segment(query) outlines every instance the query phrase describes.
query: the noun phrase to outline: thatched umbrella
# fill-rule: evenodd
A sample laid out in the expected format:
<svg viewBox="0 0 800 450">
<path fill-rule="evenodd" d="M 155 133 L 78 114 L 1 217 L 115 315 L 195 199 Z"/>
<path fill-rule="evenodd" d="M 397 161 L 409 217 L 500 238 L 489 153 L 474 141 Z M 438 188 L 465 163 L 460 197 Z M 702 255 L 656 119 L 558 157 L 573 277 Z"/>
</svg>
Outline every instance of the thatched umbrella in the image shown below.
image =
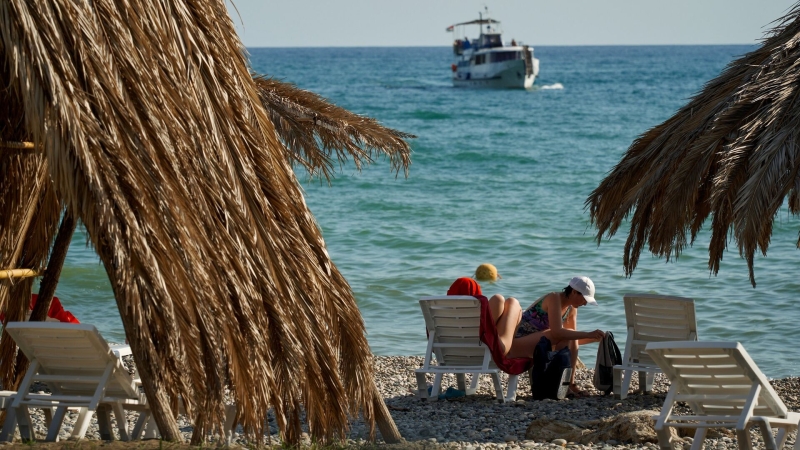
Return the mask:
<svg viewBox="0 0 800 450">
<path fill-rule="evenodd" d="M 800 18 L 800 4 L 796 6 L 765 39 L 762 46 L 734 61 L 673 116 L 636 139 L 618 164 L 591 194 L 585 203 L 597 228 L 597 240 L 614 235 L 630 214 L 630 232 L 625 246 L 624 263 L 626 274 L 631 275 L 647 242 L 652 253 L 659 257 L 676 258 L 686 246 L 692 244 L 706 219 L 711 215 L 711 240 L 709 248 L 709 270 L 716 275 L 727 244 L 729 231 L 738 246 L 740 255 L 747 260 L 751 283 L 755 286 L 753 267 L 754 255 L 757 250 L 766 254 L 776 213 L 788 195 L 789 212 L 800 214 Z"/>
<path fill-rule="evenodd" d="M 107 272 L 148 399 L 163 436 L 170 441 L 180 439 L 173 409 L 179 398 L 195 423 L 195 443 L 212 427 L 221 427 L 226 388 L 238 405 L 240 422 L 248 433 L 260 436 L 270 407 L 287 442 L 298 442 L 301 408 L 314 436 L 323 440 L 345 436 L 349 418 L 362 414 L 368 423 L 387 413 L 374 384 L 371 358 L 363 323 L 350 288 L 329 257 L 319 230 L 307 205 L 250 73 L 244 51 L 222 1 L 174 0 L 130 3 L 108 0 L 91 2 L 10 0 L 0 3 L 0 141 L 34 143 L 27 149 L 1 149 L 0 216 L 0 260 L 6 267 L 43 269 L 62 209 L 81 221 Z M 25 310 L 31 285 L 26 294 L 0 296 L 0 309 Z"/>
</svg>

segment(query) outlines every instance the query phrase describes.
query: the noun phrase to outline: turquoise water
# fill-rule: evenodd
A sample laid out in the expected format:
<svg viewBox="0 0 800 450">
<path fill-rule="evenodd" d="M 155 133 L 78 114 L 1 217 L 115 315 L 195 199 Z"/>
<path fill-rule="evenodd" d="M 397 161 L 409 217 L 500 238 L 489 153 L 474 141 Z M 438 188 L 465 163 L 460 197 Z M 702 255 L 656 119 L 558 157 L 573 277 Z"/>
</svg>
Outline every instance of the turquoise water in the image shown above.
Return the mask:
<svg viewBox="0 0 800 450">
<path fill-rule="evenodd" d="M 578 328 L 612 330 L 622 345 L 626 337 L 622 295 L 627 292 L 651 292 L 695 298 L 701 340 L 740 340 L 768 377 L 800 375 L 800 348 L 789 340 L 800 322 L 797 237 L 800 221 L 781 209 L 767 257 L 756 258 L 757 289 L 749 285 L 746 265 L 731 242 L 718 277 L 710 276 L 707 266 L 708 233 L 674 263 L 644 255 L 632 278 L 626 279 L 621 268 L 625 232 L 597 246 L 583 206 L 587 196 L 614 165 L 636 136 L 669 117 L 733 58 L 754 48 L 747 46 L 660 46 L 656 47 L 540 47 L 541 72 L 532 91 L 486 91 L 453 89 L 449 81 L 450 48 L 250 49 L 254 69 L 311 90 L 352 111 L 377 118 L 386 125 L 415 134 L 409 178 L 396 177 L 383 159 L 360 173 L 349 163 L 329 185 L 301 174 L 308 203 L 322 228 L 331 256 L 355 290 L 373 352 L 384 355 L 422 355 L 425 348 L 424 325 L 417 301 L 420 296 L 444 293 L 454 278 L 470 275 L 479 263 L 492 262 L 504 277 L 496 285 L 484 285 L 484 292 L 516 296 L 525 306 L 545 292 L 561 289 L 573 275 L 584 274 L 593 278 L 601 307 L 580 309 Z M 76 234 L 57 294 L 68 309 L 85 322 L 95 323 L 111 341 L 124 338 L 109 283 L 93 252 L 85 247 L 85 235 Z M 597 345 L 584 347 L 581 358 L 592 364 Z"/>
</svg>

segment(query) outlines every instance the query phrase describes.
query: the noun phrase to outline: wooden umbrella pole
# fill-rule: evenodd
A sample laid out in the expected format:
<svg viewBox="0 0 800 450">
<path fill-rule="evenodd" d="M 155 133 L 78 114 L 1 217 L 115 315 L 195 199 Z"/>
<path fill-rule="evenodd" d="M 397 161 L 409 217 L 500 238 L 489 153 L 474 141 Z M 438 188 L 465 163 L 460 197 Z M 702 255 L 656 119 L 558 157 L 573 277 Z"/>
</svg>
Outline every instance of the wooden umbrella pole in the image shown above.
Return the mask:
<svg viewBox="0 0 800 450">
<path fill-rule="evenodd" d="M 29 321 L 45 321 L 47 316 L 63 266 L 71 240 L 77 225 L 77 220 L 69 208 L 67 208 L 62 219 L 44 275 L 40 285 L 38 297 Z"/>
<path fill-rule="evenodd" d="M 378 427 L 381 434 L 385 442 L 391 444 L 402 442 L 402 437 L 385 404 L 374 381 L 373 382 L 373 406 Z"/>
</svg>

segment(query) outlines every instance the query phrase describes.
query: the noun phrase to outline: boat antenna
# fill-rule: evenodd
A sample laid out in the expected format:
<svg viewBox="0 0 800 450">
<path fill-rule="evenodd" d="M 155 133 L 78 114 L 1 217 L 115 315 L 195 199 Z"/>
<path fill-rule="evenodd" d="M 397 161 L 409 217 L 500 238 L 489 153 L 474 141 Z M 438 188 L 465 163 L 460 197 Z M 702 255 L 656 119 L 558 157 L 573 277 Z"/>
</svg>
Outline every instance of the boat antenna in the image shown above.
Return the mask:
<svg viewBox="0 0 800 450">
<path fill-rule="evenodd" d="M 479 38 L 479 42 L 483 41 L 482 40 L 483 31 L 482 20 L 482 12 L 479 11 L 479 32 L 480 30 Z"/>
</svg>

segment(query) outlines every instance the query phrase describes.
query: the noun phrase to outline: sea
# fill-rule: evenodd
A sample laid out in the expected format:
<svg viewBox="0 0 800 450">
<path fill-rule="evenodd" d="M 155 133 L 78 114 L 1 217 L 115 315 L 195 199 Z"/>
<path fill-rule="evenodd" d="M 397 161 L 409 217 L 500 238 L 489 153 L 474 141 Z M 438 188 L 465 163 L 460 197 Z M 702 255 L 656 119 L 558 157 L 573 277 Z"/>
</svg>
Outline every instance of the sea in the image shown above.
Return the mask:
<svg viewBox="0 0 800 450">
<path fill-rule="evenodd" d="M 588 275 L 595 283 L 599 307 L 580 308 L 577 328 L 611 330 L 622 349 L 627 335 L 622 297 L 628 292 L 646 292 L 693 298 L 696 303 L 698 332 L 700 340 L 741 342 L 765 374 L 774 378 L 800 375 L 800 345 L 794 342 L 800 322 L 800 251 L 796 248 L 800 221 L 783 206 L 778 213 L 767 255 L 755 258 L 756 288 L 750 285 L 746 263 L 731 240 L 717 276 L 708 270 L 709 233 L 704 230 L 691 248 L 669 263 L 644 252 L 631 278 L 623 272 L 623 249 L 628 229 L 598 243 L 585 206 L 586 198 L 614 166 L 636 137 L 670 117 L 731 61 L 756 47 L 747 45 L 721 46 L 617 46 L 535 47 L 535 56 L 540 59 L 540 73 L 532 90 L 473 90 L 452 87 L 450 79 L 451 47 L 393 48 L 248 48 L 253 70 L 312 91 L 353 112 L 375 118 L 384 125 L 412 134 L 412 162 L 407 173 L 392 171 L 388 160 L 380 157 L 360 172 L 351 162 L 336 166 L 336 177 L 330 181 L 312 177 L 297 167 L 307 202 L 322 231 L 331 256 L 354 290 L 373 352 L 378 355 L 424 355 L 427 337 L 418 298 L 444 293 L 455 278 L 472 275 L 479 263 L 493 263 L 503 277 L 496 284 L 482 284 L 484 293 L 517 297 L 524 308 L 544 293 L 563 289 L 574 275 Z M 82 322 L 95 324 L 109 341 L 122 342 L 124 333 L 108 279 L 82 228 L 75 234 L 56 295 Z M 582 346 L 579 357 L 591 367 L 597 351 L 597 344 Z"/>
</svg>

